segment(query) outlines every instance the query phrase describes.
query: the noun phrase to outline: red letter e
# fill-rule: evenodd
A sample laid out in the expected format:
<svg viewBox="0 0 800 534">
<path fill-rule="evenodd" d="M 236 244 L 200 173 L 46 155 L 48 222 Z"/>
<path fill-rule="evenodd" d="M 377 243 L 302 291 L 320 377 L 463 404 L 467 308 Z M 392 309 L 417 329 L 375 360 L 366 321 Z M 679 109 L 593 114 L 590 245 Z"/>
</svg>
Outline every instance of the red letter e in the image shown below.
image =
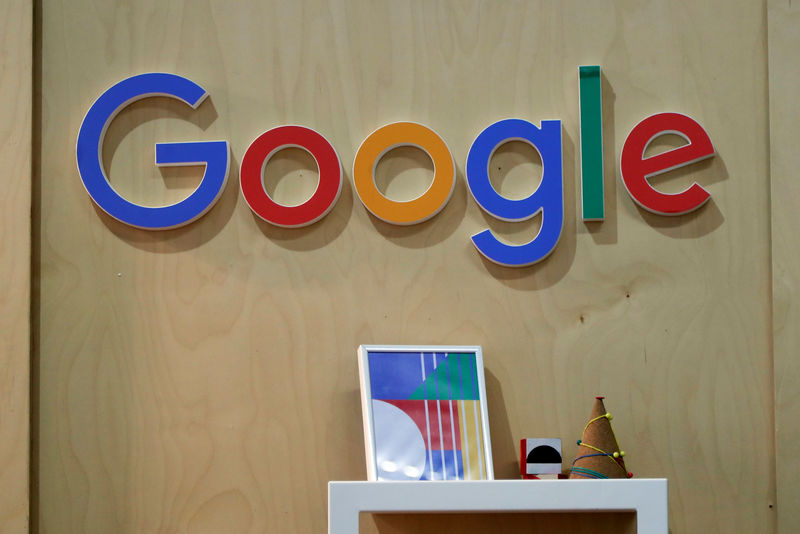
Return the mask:
<svg viewBox="0 0 800 534">
<path fill-rule="evenodd" d="M 646 118 L 636 125 L 628 136 L 623 146 L 620 163 L 621 177 L 628 192 L 635 202 L 648 211 L 662 215 L 679 215 L 688 213 L 700 207 L 710 198 L 710 194 L 696 182 L 682 192 L 675 194 L 664 194 L 654 189 L 648 182 L 648 178 L 714 156 L 714 150 L 710 138 L 702 127 L 690 117 L 676 113 L 660 113 Z M 649 144 L 657 137 L 669 133 L 678 135 L 686 140 L 688 144 L 644 159 L 644 153 Z"/>
</svg>

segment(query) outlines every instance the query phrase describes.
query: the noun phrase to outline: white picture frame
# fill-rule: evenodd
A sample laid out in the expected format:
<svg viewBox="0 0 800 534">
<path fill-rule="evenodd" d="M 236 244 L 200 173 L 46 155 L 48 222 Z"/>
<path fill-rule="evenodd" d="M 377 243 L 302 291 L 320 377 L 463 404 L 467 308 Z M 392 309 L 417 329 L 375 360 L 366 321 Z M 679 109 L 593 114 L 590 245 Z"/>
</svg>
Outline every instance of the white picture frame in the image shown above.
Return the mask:
<svg viewBox="0 0 800 534">
<path fill-rule="evenodd" d="M 407 345 L 361 345 L 358 349 L 359 370 L 368 480 L 494 480 L 482 353 L 481 346 Z"/>
</svg>

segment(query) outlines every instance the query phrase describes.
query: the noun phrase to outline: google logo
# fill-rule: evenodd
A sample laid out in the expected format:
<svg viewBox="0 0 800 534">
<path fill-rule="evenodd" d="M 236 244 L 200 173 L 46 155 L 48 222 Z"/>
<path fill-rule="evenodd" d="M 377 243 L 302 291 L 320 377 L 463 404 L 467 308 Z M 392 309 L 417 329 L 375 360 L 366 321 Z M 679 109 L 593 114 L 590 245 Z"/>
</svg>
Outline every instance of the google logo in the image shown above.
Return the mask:
<svg viewBox="0 0 800 534">
<path fill-rule="evenodd" d="M 493 263 L 514 267 L 528 266 L 544 259 L 558 244 L 564 221 L 564 203 L 561 120 L 545 120 L 538 126 L 524 119 L 510 118 L 493 123 L 480 132 L 469 149 L 465 170 L 468 189 L 479 206 L 491 216 L 506 221 L 524 221 L 542 212 L 541 230 L 529 243 L 514 246 L 501 241 L 488 228 L 470 237 L 477 250 Z M 101 94 L 86 113 L 78 134 L 76 154 L 79 173 L 89 196 L 103 211 L 123 223 L 147 230 L 162 230 L 180 227 L 195 221 L 213 207 L 227 184 L 231 157 L 227 140 L 155 144 L 155 165 L 162 166 L 204 165 L 206 170 L 198 187 L 185 199 L 169 206 L 147 207 L 128 201 L 111 187 L 100 159 L 106 130 L 117 113 L 135 101 L 154 96 L 173 97 L 196 109 L 209 94 L 201 87 L 185 77 L 166 73 L 145 73 L 122 80 Z M 380 127 L 364 139 L 354 157 L 352 179 L 358 198 L 373 215 L 394 225 L 412 225 L 431 219 L 446 206 L 455 187 L 456 164 L 445 141 L 426 125 L 399 121 Z M 239 176 L 241 192 L 250 209 L 262 219 L 277 226 L 293 228 L 311 225 L 331 211 L 341 194 L 343 178 L 342 165 L 334 147 L 319 133 L 305 126 L 283 125 L 264 132 L 251 143 L 242 159 Z M 681 215 L 699 208 L 711 197 L 697 182 L 677 194 L 665 194 L 650 186 L 649 178 L 713 156 L 715 151 L 707 133 L 696 121 L 679 113 L 660 113 L 645 118 L 634 127 L 625 140 L 620 157 L 620 176 L 629 195 L 640 207 L 660 215 Z M 580 111 L 581 198 L 583 220 L 604 220 L 600 66 L 579 67 Z M 403 203 L 389 199 L 378 190 L 374 177 L 377 164 L 388 151 L 401 146 L 414 146 L 429 154 L 434 166 L 433 182 L 420 197 Z M 273 155 L 289 147 L 304 149 L 315 159 L 319 173 L 318 187 L 307 201 L 297 206 L 285 206 L 271 199 L 263 184 L 263 171 Z M 538 188 L 525 199 L 508 199 L 495 190 L 489 179 L 489 164 L 496 149 L 510 141 L 524 141 L 536 149 L 542 158 L 543 174 Z M 680 135 L 687 144 L 653 156 L 643 156 L 651 141 L 667 133 Z"/>
</svg>

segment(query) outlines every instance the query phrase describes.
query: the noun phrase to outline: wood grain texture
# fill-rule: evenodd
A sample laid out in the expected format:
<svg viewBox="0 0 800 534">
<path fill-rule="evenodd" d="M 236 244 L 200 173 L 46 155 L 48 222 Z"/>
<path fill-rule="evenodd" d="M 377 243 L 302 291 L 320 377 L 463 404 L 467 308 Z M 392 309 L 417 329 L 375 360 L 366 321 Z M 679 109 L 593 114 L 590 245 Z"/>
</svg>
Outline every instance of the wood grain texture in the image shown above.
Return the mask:
<svg viewBox="0 0 800 534">
<path fill-rule="evenodd" d="M 449 1 L 147 2 L 42 0 L 42 91 L 41 254 L 39 446 L 39 527 L 41 534 L 323 532 L 326 527 L 326 481 L 365 478 L 356 357 L 359 343 L 474 344 L 483 345 L 495 470 L 498 478 L 518 477 L 517 448 L 520 437 L 562 437 L 569 460 L 596 394 L 604 394 L 629 468 L 641 477 L 669 477 L 672 532 L 773 532 L 775 497 L 770 280 L 766 22 L 761 4 L 750 2 L 505 2 Z M 197 181 L 196 169 L 162 174 L 151 166 L 154 141 L 229 139 L 236 167 L 252 138 L 278 124 L 303 124 L 321 131 L 337 148 L 349 181 L 354 152 L 367 134 L 388 121 L 413 120 L 430 126 L 448 142 L 458 166 L 458 181 L 452 201 L 437 217 L 416 227 L 394 228 L 368 215 L 347 182 L 339 202 L 326 218 L 305 230 L 278 230 L 254 218 L 238 193 L 236 171 L 219 204 L 198 222 L 181 229 L 155 234 L 128 228 L 104 216 L 86 196 L 74 166 L 74 144 L 83 113 L 106 86 L 147 70 L 180 73 L 203 85 L 212 96 L 195 112 L 167 99 L 142 100 L 121 114 L 110 127 L 103 156 L 114 188 L 152 206 L 185 196 Z M 539 223 L 498 223 L 484 215 L 467 193 L 463 172 L 468 147 L 483 127 L 505 117 L 563 120 L 567 220 L 560 243 L 549 259 L 529 269 L 510 270 L 486 263 L 473 248 L 468 236 L 488 227 L 514 243 L 531 239 Z M 663 110 L 690 114 L 708 130 L 719 155 L 656 182 L 663 191 L 676 191 L 696 180 L 710 190 L 714 199 L 696 213 L 676 218 L 662 218 L 637 209 L 617 182 L 616 162 L 624 137 L 640 119 Z M 578 224 L 578 65 L 603 66 L 608 218 L 603 224 Z M 400 198 L 423 186 L 430 168 L 411 151 L 386 163 L 381 184 Z M 495 184 L 512 195 L 525 191 L 519 171 L 536 180 L 537 164 L 524 147 L 498 154 Z M 368 531 L 439 532 L 450 519 L 393 518 L 364 521 Z M 537 518 L 536 532 L 590 531 L 593 518 Z M 280 163 L 291 178 L 307 180 L 308 162 L 290 155 Z M 488 520 L 451 519 L 469 532 L 481 532 Z M 601 533 L 628 528 L 625 515 L 608 519 Z M 276 194 L 302 197 L 273 176 Z"/>
<path fill-rule="evenodd" d="M 797 419 L 800 413 L 800 334 L 797 327 L 800 317 L 797 303 L 800 298 L 800 238 L 796 229 L 796 215 L 800 200 L 800 186 L 797 181 L 800 158 L 795 142 L 800 134 L 800 110 L 796 104 L 797 90 L 800 85 L 800 60 L 797 53 L 800 48 L 800 4 L 784 1 L 770 0 L 768 4 L 770 149 L 772 246 L 774 360 L 776 400 L 776 447 L 778 532 L 787 534 L 796 531 L 800 520 L 800 487 L 797 482 L 800 477 L 800 426 Z"/>
<path fill-rule="evenodd" d="M 0 48 L 2 55 L 0 74 L 0 175 L 3 181 L 3 193 L 0 199 L 0 308 L 0 415 L 0 533 L 23 534 L 28 532 L 29 477 L 30 332 L 31 204 L 32 96 L 32 3 L 28 0 L 11 0 L 0 4 Z"/>
</svg>

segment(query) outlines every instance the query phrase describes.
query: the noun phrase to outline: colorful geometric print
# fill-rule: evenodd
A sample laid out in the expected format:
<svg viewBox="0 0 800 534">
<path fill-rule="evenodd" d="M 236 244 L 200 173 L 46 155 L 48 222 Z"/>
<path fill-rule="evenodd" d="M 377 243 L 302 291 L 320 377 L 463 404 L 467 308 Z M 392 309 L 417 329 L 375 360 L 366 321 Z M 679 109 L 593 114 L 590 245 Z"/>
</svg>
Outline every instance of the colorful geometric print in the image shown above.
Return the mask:
<svg viewBox="0 0 800 534">
<path fill-rule="evenodd" d="M 467 480 L 488 478 L 481 420 L 481 403 L 475 354 L 468 353 L 396 352 L 369 352 L 367 357 L 374 420 L 375 434 L 375 444 L 379 480 Z"/>
</svg>

